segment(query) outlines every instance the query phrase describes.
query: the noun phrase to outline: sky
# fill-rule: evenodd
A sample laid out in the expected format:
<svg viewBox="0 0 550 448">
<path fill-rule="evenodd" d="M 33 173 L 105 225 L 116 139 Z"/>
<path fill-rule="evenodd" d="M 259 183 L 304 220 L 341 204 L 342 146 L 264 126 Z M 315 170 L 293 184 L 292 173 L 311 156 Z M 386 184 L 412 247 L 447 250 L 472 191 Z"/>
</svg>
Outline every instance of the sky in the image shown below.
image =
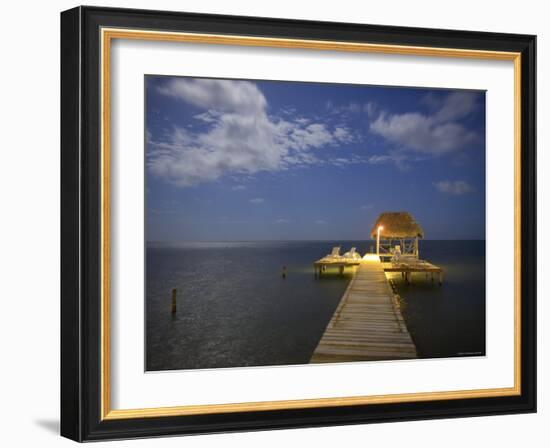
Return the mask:
<svg viewBox="0 0 550 448">
<path fill-rule="evenodd" d="M 146 99 L 145 163 L 146 187 L 146 236 L 148 241 L 368 240 L 372 226 L 379 213 L 386 211 L 409 211 L 423 227 L 426 239 L 485 239 L 485 92 L 460 90 L 277 81 L 237 80 L 146 75 L 145 79 Z"/>
</svg>

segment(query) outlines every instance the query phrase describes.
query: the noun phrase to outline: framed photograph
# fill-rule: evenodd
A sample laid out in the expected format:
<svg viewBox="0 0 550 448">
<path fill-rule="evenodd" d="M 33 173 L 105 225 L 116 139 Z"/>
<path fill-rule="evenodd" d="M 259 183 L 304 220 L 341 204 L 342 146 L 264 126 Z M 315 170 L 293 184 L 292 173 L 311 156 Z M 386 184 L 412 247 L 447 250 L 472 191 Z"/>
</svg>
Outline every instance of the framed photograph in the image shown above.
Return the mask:
<svg viewBox="0 0 550 448">
<path fill-rule="evenodd" d="M 76 441 L 536 412 L 536 349 L 535 36 L 88 7 L 80 7 L 61 13 L 61 233 L 62 237 L 61 434 Z"/>
</svg>

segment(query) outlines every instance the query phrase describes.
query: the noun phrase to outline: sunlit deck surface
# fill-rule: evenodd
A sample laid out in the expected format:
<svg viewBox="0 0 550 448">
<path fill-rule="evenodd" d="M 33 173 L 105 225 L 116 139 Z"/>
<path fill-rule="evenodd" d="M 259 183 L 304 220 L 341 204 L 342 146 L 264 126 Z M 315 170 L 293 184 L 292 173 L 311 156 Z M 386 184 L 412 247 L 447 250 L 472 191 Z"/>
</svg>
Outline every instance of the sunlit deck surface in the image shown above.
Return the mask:
<svg viewBox="0 0 550 448">
<path fill-rule="evenodd" d="M 417 357 L 416 348 L 406 326 L 399 307 L 399 303 L 388 282 L 383 264 L 377 256 L 373 255 L 361 260 L 345 261 L 327 263 L 320 260 L 314 264 L 321 274 L 323 267 L 336 266 L 340 269 L 349 266 L 358 266 L 355 274 L 347 288 L 336 310 L 311 358 L 310 363 L 344 362 L 355 361 L 408 359 Z"/>
</svg>

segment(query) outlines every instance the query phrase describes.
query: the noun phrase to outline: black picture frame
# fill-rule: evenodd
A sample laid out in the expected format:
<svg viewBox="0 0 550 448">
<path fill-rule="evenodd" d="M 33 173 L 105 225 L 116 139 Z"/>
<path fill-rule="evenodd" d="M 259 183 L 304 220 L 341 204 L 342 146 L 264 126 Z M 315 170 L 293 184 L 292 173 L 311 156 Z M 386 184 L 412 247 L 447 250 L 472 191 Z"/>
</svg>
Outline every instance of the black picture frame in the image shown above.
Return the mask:
<svg viewBox="0 0 550 448">
<path fill-rule="evenodd" d="M 536 412 L 536 61 L 536 36 L 526 35 L 291 20 L 93 7 L 77 7 L 61 14 L 61 435 L 79 441 L 305 427 Z M 453 48 L 521 53 L 521 361 L 521 394 L 513 396 L 326 407 L 141 418 L 101 419 L 101 207 L 100 32 L 103 27 L 328 41 L 354 42 L 424 47 Z"/>
</svg>

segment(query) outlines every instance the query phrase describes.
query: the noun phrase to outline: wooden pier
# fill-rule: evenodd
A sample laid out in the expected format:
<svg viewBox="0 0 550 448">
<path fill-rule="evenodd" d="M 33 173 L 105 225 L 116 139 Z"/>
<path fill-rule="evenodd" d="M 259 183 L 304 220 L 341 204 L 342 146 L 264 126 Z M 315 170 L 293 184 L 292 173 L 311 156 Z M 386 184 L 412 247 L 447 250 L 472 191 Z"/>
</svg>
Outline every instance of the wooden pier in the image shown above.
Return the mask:
<svg viewBox="0 0 550 448">
<path fill-rule="evenodd" d="M 389 284 L 385 274 L 385 267 L 378 257 L 372 256 L 367 259 L 353 261 L 352 265 L 357 266 L 357 271 L 349 284 L 310 361 L 312 363 L 406 359 L 417 358 L 416 348 L 408 331 L 400 310 L 398 301 Z M 323 270 L 319 260 L 314 266 L 319 273 Z M 335 265 L 343 272 L 344 262 Z"/>
</svg>

